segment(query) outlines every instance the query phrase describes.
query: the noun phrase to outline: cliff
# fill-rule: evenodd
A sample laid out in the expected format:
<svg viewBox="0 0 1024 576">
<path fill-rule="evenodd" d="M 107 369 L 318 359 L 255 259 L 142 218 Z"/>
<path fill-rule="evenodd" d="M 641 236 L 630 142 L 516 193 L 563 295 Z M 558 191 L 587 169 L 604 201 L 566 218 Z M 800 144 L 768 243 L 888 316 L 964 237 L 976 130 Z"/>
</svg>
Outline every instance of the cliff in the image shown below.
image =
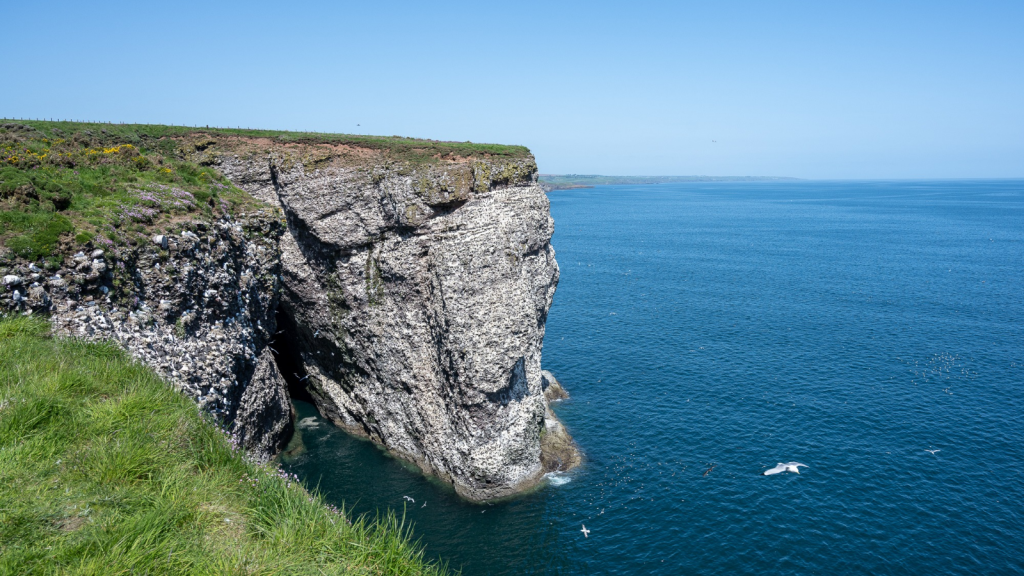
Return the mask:
<svg viewBox="0 0 1024 576">
<path fill-rule="evenodd" d="M 534 160 L 524 148 L 409 140 L 212 131 L 118 129 L 83 139 L 79 146 L 104 151 L 136 134 L 139 155 L 161 170 L 214 174 L 246 197 L 226 209 L 224 198 L 211 196 L 206 207 L 152 222 L 103 248 L 71 231 L 64 233 L 45 271 L 10 249 L 2 304 L 8 308 L 47 310 L 61 333 L 116 340 L 215 415 L 234 426 L 253 455 L 265 459 L 277 452 L 291 433 L 288 393 L 308 393 L 324 415 L 354 434 L 365 436 L 450 483 L 468 499 L 483 500 L 510 495 L 536 484 L 545 472 L 578 464 L 576 448 L 550 410 L 542 389 L 541 352 L 545 322 L 558 278 L 547 199 L 537 184 Z M 7 127 L 5 137 L 39 141 L 56 126 Z"/>
</svg>

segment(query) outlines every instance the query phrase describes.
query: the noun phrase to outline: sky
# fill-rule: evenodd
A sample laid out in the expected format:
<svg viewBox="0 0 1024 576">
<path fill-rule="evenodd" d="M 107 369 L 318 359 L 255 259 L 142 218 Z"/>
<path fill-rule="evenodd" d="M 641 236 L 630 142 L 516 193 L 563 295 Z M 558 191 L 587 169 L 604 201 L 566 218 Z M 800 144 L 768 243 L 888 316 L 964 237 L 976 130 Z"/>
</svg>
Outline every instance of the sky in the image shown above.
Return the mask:
<svg viewBox="0 0 1024 576">
<path fill-rule="evenodd" d="M 5 56 L 0 116 L 219 126 L 388 135 L 528 145 L 544 174 L 787 176 L 817 179 L 959 178 L 1024 178 L 1024 2 L 898 2 L 512 2 L 249 2 L 3 2 L 0 50 Z"/>
</svg>

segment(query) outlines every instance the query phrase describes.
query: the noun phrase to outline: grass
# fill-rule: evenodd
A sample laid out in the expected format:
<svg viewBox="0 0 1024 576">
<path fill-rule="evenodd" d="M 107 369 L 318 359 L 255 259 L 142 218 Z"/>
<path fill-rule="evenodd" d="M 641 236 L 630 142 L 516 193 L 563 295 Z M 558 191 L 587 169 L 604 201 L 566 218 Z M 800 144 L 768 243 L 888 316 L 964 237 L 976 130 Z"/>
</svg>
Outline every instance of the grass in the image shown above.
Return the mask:
<svg viewBox="0 0 1024 576">
<path fill-rule="evenodd" d="M 69 219 L 65 215 L 51 213 L 44 211 L 28 211 L 8 210 L 0 212 L 0 230 L 7 232 L 13 232 L 6 240 L 6 245 L 13 253 L 30 260 L 37 260 L 52 253 L 60 240 L 61 235 L 72 232 L 74 227 Z M 91 241 L 92 235 L 81 237 Z"/>
<path fill-rule="evenodd" d="M 445 568 L 425 561 L 403 522 L 391 515 L 376 521 L 350 518 L 331 507 L 276 468 L 251 464 L 232 445 L 230 438 L 199 412 L 192 402 L 169 388 L 149 369 L 132 361 L 116 345 L 49 338 L 47 321 L 32 317 L 0 318 L 0 574 L 138 575 L 143 574 L 441 574 Z"/>
<path fill-rule="evenodd" d="M 313 132 L 231 128 L 174 126 L 142 124 L 86 123 L 60 121 L 18 120 L 17 123 L 31 126 L 45 133 L 51 133 L 54 128 L 66 133 L 79 133 L 87 131 L 102 135 L 101 129 L 113 140 L 127 142 L 140 142 L 145 139 L 157 140 L 201 134 L 211 136 L 237 136 L 249 138 L 269 138 L 284 143 L 327 144 L 341 144 L 389 152 L 394 159 L 415 162 L 428 162 L 438 157 L 452 156 L 471 157 L 491 156 L 517 158 L 530 156 L 530 150 L 524 146 L 444 141 L 396 136 L 379 136 Z M 12 120 L 0 120 L 1 124 Z"/>
<path fill-rule="evenodd" d="M 65 132 L 53 125 L 48 131 L 15 128 L 7 124 L 8 128 L 0 127 L 0 244 L 16 256 L 28 260 L 39 260 L 58 252 L 62 243 L 67 250 L 140 243 L 155 231 L 171 231 L 178 220 L 212 220 L 220 216 L 259 209 L 262 205 L 209 167 L 199 166 L 176 156 L 174 140 L 125 141 L 114 135 L 88 131 Z"/>
</svg>

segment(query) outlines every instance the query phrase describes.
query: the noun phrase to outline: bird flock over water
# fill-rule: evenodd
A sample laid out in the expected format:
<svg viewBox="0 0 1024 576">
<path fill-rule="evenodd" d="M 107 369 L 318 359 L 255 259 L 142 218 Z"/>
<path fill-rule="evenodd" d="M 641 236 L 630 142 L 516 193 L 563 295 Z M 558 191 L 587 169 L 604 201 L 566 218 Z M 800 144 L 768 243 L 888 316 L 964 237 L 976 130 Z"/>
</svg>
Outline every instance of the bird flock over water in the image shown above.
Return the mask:
<svg viewBox="0 0 1024 576">
<path fill-rule="evenodd" d="M 969 383 L 978 377 L 978 372 L 967 365 L 974 358 L 965 358 L 959 354 L 943 353 L 936 353 L 924 361 L 907 359 L 900 357 L 895 358 L 900 362 L 908 366 L 911 374 L 911 383 L 915 385 L 937 383 L 945 387 L 940 390 L 945 394 L 954 395 L 953 388 L 954 384 Z"/>
</svg>

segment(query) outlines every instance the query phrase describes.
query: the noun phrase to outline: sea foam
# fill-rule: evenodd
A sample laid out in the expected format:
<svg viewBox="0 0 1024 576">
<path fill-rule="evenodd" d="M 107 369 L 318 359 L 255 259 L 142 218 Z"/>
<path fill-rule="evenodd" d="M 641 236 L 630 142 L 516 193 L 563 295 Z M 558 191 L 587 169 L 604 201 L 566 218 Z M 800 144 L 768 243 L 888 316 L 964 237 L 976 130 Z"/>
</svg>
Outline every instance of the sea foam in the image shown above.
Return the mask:
<svg viewBox="0 0 1024 576">
<path fill-rule="evenodd" d="M 560 472 L 551 472 L 544 475 L 544 476 L 548 481 L 549 485 L 554 486 L 560 486 L 568 483 L 572 480 L 570 475 L 566 473 Z"/>
</svg>

